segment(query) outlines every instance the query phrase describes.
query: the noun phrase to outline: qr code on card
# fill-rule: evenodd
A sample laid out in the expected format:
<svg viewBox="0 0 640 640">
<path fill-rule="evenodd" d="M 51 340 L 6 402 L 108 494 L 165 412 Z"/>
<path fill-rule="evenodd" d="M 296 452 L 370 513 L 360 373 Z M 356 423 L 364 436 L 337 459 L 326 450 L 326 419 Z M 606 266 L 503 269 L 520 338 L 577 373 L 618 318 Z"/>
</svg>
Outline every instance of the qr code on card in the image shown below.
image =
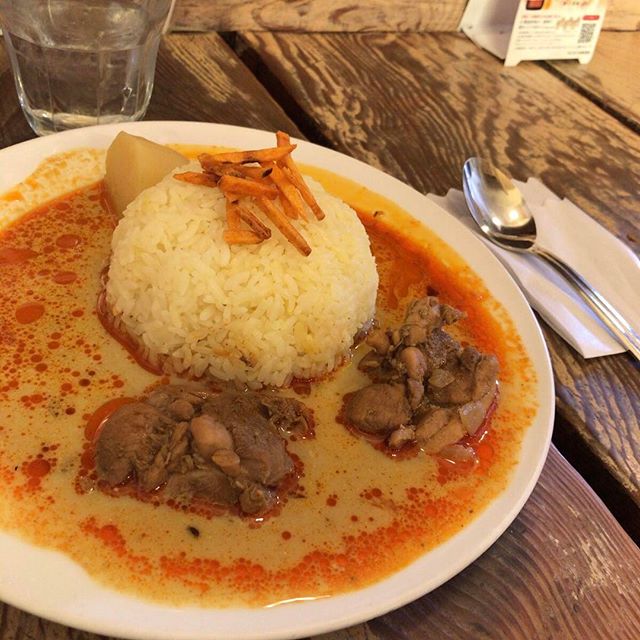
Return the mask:
<svg viewBox="0 0 640 640">
<path fill-rule="evenodd" d="M 578 40 L 578 44 L 582 44 L 587 43 L 591 41 L 594 35 L 596 26 L 597 23 L 582 23 L 581 27 Z"/>
</svg>

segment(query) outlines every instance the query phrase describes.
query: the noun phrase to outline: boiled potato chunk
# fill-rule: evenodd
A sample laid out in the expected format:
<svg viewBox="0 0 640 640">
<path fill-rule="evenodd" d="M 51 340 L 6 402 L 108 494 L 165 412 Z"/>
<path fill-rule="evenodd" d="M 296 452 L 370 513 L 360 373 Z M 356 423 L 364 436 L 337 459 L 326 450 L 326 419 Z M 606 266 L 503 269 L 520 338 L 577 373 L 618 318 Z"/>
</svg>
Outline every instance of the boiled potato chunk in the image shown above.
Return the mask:
<svg viewBox="0 0 640 640">
<path fill-rule="evenodd" d="M 181 154 L 162 145 L 153 142 L 142 137 L 132 135 L 121 131 L 115 138 L 107 151 L 105 182 L 111 205 L 118 216 L 122 215 L 127 206 L 144 190 L 156 184 L 176 167 L 186 164 L 189 160 Z"/>
</svg>

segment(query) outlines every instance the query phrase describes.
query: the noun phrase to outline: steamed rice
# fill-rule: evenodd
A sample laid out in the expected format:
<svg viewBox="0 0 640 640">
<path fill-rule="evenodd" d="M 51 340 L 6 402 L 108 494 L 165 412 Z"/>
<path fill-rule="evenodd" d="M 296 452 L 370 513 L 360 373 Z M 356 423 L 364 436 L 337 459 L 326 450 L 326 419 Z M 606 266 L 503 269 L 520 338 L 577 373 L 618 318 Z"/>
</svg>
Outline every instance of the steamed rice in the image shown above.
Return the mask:
<svg viewBox="0 0 640 640">
<path fill-rule="evenodd" d="M 258 245 L 227 245 L 221 236 L 226 225 L 224 196 L 219 190 L 180 182 L 170 176 L 138 196 L 129 206 L 113 235 L 112 254 L 107 283 L 107 304 L 117 323 L 140 341 L 147 355 L 164 363 L 165 370 L 195 376 L 206 375 L 253 385 L 287 385 L 293 377 L 310 378 L 328 373 L 347 357 L 355 336 L 374 316 L 378 276 L 366 233 L 352 208 L 326 192 L 315 180 L 306 180 L 327 217 L 323 221 L 293 222 L 307 240 L 313 251 L 304 258 L 271 223 L 272 237 Z M 199 169 L 199 165 L 180 167 L 180 171 Z"/>
</svg>

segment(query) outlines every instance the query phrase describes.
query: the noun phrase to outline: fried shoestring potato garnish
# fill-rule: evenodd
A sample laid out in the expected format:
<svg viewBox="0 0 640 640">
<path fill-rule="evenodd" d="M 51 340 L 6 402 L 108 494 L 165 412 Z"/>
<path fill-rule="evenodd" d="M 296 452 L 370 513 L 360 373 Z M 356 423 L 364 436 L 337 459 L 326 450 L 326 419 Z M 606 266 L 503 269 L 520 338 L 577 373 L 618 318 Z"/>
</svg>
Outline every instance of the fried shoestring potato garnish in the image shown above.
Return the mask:
<svg viewBox="0 0 640 640">
<path fill-rule="evenodd" d="M 254 231 L 243 229 L 226 229 L 223 233 L 224 240 L 229 244 L 260 244 L 264 239 L 253 232 Z"/>
<path fill-rule="evenodd" d="M 311 253 L 311 249 L 302 235 L 296 229 L 284 213 L 276 207 L 274 203 L 265 198 L 259 198 L 257 201 L 258 206 L 264 211 L 267 216 L 280 231 L 294 246 L 301 254 L 306 256 Z"/>
<path fill-rule="evenodd" d="M 189 171 L 189 172 L 178 173 L 173 176 L 177 180 L 203 186 L 214 187 L 218 187 L 218 179 L 214 176 L 203 173 Z"/>
<path fill-rule="evenodd" d="M 306 184 L 297 166 L 289 153 L 280 161 L 285 169 L 286 175 L 299 191 L 303 199 L 311 209 L 318 220 L 322 220 L 325 215 Z M 278 146 L 282 148 L 289 146 L 290 142 L 289 135 L 279 130 L 276 134 Z"/>
<path fill-rule="evenodd" d="M 283 196 L 291 205 L 296 214 L 294 218 L 301 218 L 306 221 L 307 217 L 304 211 L 305 205 L 298 191 L 285 175 L 280 167 L 276 164 L 264 165 L 264 167 L 273 169 L 270 176 L 280 192 L 282 201 Z"/>
<path fill-rule="evenodd" d="M 249 178 L 243 178 L 230 175 L 225 175 L 221 177 L 218 183 L 219 188 L 224 192 L 232 192 L 241 196 L 264 197 L 272 199 L 277 198 L 279 194 L 278 189 L 275 185 L 256 181 Z"/>
<path fill-rule="evenodd" d="M 235 205 L 237 208 L 237 213 L 240 219 L 244 221 L 257 236 L 264 240 L 271 237 L 271 229 L 260 221 L 252 211 L 240 205 Z"/>
<path fill-rule="evenodd" d="M 247 200 L 255 205 L 302 255 L 310 255 L 311 248 L 302 234 L 291 221 L 296 220 L 301 224 L 310 222 L 307 207 L 319 221 L 325 216 L 290 154 L 296 147 L 285 132 L 277 131 L 276 136 L 277 146 L 263 149 L 212 154 L 204 153 L 198 156 L 203 173 L 186 172 L 173 175 L 176 179 L 195 184 L 220 188 L 226 199 L 226 218 L 227 228 L 222 236 L 227 244 L 256 244 L 271 237 L 271 229 L 263 223 L 250 207 L 245 206 Z"/>
<path fill-rule="evenodd" d="M 271 162 L 279 160 L 294 150 L 297 146 L 289 144 L 284 146 L 255 150 L 232 152 L 226 152 L 215 154 L 211 154 L 210 157 L 213 161 L 223 163 L 242 164 L 266 162 Z"/>
<path fill-rule="evenodd" d="M 284 197 L 280 199 L 280 204 L 282 207 L 283 211 L 289 218 L 293 219 L 297 219 L 298 215 L 298 211 L 296 209 L 287 198 Z"/>
<path fill-rule="evenodd" d="M 205 173 L 212 174 L 220 177 L 224 175 L 230 175 L 240 177 L 245 177 L 255 179 L 263 179 L 267 178 L 271 171 L 270 169 L 265 169 L 259 166 L 252 166 L 240 164 L 231 164 L 217 161 L 209 154 L 200 154 L 198 158 Z"/>
</svg>

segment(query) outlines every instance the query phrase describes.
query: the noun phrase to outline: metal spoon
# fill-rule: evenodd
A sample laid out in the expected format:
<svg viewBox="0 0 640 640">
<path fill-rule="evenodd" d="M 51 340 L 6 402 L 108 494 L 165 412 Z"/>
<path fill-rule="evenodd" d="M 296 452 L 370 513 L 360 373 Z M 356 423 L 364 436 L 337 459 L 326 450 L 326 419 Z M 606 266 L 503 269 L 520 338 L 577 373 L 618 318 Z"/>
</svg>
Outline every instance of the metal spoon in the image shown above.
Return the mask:
<svg viewBox="0 0 640 640">
<path fill-rule="evenodd" d="M 559 258 L 547 250 L 535 244 L 537 235 L 535 222 L 518 189 L 507 175 L 500 171 L 489 162 L 478 158 L 470 158 L 465 163 L 463 169 L 463 188 L 467 204 L 473 217 L 486 237 L 503 249 L 519 252 L 531 253 L 546 261 L 565 277 L 611 332 L 636 358 L 640 360 L 640 336 L 616 309 L 576 271 Z"/>
</svg>

